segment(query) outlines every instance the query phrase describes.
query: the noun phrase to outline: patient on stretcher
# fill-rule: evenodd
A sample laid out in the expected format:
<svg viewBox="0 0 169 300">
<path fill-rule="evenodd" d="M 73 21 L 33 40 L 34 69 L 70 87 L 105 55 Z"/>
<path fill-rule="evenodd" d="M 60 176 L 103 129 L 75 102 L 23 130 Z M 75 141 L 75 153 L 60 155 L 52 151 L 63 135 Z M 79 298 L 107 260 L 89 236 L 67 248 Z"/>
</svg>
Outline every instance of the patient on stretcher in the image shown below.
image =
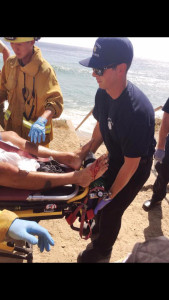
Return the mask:
<svg viewBox="0 0 169 300">
<path fill-rule="evenodd" d="M 102 176 L 108 168 L 108 159 L 107 155 L 103 155 L 88 167 L 84 169 L 80 170 L 83 161 L 90 150 L 92 142 L 91 141 L 81 149 L 75 152 L 59 152 L 30 142 L 22 138 L 14 132 L 10 131 L 4 131 L 0 133 L 0 185 L 1 186 L 30 190 L 49 189 L 58 186 L 70 184 L 81 185 L 79 186 L 85 187 L 89 186 L 91 182 Z M 45 159 L 48 161 L 48 165 L 52 160 L 55 166 L 54 170 L 61 167 L 57 164 L 63 164 L 70 168 L 69 172 L 63 173 L 61 171 L 57 173 L 49 173 L 44 171 Z"/>
</svg>

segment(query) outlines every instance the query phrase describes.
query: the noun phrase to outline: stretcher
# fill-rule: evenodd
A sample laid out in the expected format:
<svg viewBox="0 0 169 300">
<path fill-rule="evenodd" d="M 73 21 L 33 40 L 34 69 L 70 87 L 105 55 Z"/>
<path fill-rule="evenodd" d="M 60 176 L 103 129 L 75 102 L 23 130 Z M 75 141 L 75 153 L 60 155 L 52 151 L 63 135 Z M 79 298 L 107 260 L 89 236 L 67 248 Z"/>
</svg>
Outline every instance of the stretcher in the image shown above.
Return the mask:
<svg viewBox="0 0 169 300">
<path fill-rule="evenodd" d="M 11 211 L 17 214 L 19 218 L 26 220 L 34 221 L 39 222 L 40 220 L 44 220 L 64 218 L 68 218 L 72 213 L 78 209 L 83 207 L 83 203 L 88 194 L 89 188 L 83 188 L 79 186 L 75 185 L 67 185 L 65 186 L 61 186 L 47 190 L 40 191 L 36 191 L 17 189 L 12 188 L 0 187 L 0 210 L 6 209 Z M 32 262 L 33 259 L 32 248 L 31 246 L 27 244 L 20 248 L 16 246 L 14 242 L 8 243 L 0 243 L 0 257 L 10 257 L 27 260 L 27 262 Z M 73 224 L 71 225 L 72 229 L 73 229 Z"/>
<path fill-rule="evenodd" d="M 94 218 L 94 208 L 99 199 L 102 199 L 104 194 L 104 188 L 102 185 L 98 186 L 97 184 L 93 187 L 88 187 L 84 188 L 80 186 L 70 184 L 68 185 L 56 187 L 49 190 L 37 191 L 26 190 L 2 187 L 0 187 L 0 210 L 6 209 L 11 211 L 18 215 L 21 219 L 39 222 L 40 220 L 59 219 L 64 217 L 73 230 L 79 231 L 81 237 L 85 239 L 90 238 L 91 230 L 88 235 L 83 237 L 83 225 L 85 221 L 89 224 L 89 221 Z M 21 260 L 25 260 L 29 263 L 33 261 L 33 253 L 31 245 L 25 243 L 23 247 L 16 246 L 14 241 L 0 244 L 0 257 L 9 257 Z M 74 222 L 79 216 L 80 228 L 74 226 Z M 96 200 L 96 203 L 92 202 Z"/>
<path fill-rule="evenodd" d="M 41 220 L 65 218 L 72 229 L 79 231 L 81 237 L 83 238 L 83 226 L 85 221 L 89 225 L 90 231 L 88 235 L 84 237 L 86 239 L 90 237 L 91 233 L 90 223 L 89 221 L 94 218 L 94 209 L 99 200 L 107 196 L 107 194 L 104 189 L 104 185 L 103 183 L 97 184 L 92 187 L 83 188 L 80 186 L 68 184 L 68 185 L 56 187 L 49 190 L 38 191 L 0 187 L 0 210 L 6 209 L 11 211 L 18 215 L 19 218 L 31 221 L 39 222 Z M 0 257 L 9 257 L 25 259 L 29 262 L 32 262 L 33 257 L 31 245 L 25 245 L 25 247 L 19 247 L 15 245 L 15 242 L 4 244 L 0 244 Z M 11 152 L 17 152 L 22 156 L 31 158 L 33 156 L 13 146 L 7 144 L 1 141 L 0 143 L 0 147 L 6 151 Z M 69 167 L 55 162 L 59 168 L 58 172 L 66 173 L 71 171 Z M 75 228 L 74 223 L 78 216 L 80 223 L 80 228 Z M 35 157 L 37 161 L 41 158 Z"/>
</svg>

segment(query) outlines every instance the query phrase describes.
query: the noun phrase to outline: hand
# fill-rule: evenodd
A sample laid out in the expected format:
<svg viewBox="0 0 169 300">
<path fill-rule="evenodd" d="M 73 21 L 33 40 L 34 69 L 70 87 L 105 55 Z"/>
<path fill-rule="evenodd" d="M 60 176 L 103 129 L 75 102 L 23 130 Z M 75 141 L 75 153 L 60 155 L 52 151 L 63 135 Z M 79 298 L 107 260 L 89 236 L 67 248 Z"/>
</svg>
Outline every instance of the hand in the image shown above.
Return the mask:
<svg viewBox="0 0 169 300">
<path fill-rule="evenodd" d="M 19 219 L 15 219 L 11 225 L 8 231 L 8 236 L 13 239 L 18 240 L 22 240 L 27 242 L 33 245 L 38 244 L 38 248 L 39 247 L 41 252 L 43 252 L 45 248 L 47 250 L 45 251 L 50 251 L 50 245 L 54 246 L 54 242 L 47 230 L 35 222 L 33 221 L 27 221 Z M 38 240 L 35 236 L 33 235 L 37 235 L 38 236 Z"/>
<path fill-rule="evenodd" d="M 37 140 L 39 144 L 41 141 L 41 136 L 44 143 L 45 139 L 45 126 L 47 122 L 47 119 L 43 118 L 44 117 L 39 117 L 36 122 L 32 125 L 29 133 L 28 136 L 31 137 L 31 142 L 37 143 Z"/>
<path fill-rule="evenodd" d="M 103 209 L 103 207 L 104 207 L 113 200 L 113 199 L 109 197 L 107 198 L 104 199 L 104 197 L 97 205 L 94 210 L 94 215 L 96 215 L 97 214 L 99 210 Z"/>
<path fill-rule="evenodd" d="M 154 158 L 155 160 L 160 162 L 161 163 L 165 155 L 165 151 L 160 149 L 158 149 L 155 151 Z"/>
</svg>

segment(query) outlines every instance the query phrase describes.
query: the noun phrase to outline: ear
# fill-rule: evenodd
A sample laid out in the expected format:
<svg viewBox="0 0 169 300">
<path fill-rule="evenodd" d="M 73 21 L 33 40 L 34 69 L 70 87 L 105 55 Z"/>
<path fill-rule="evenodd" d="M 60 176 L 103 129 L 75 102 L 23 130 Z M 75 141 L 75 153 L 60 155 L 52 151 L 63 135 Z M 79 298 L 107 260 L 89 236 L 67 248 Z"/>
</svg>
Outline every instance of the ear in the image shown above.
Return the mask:
<svg viewBox="0 0 169 300">
<path fill-rule="evenodd" d="M 35 40 L 29 42 L 31 45 L 32 47 L 35 43 Z"/>
<path fill-rule="evenodd" d="M 120 70 L 121 72 L 125 72 L 126 74 L 127 68 L 127 64 L 123 63 L 118 66 L 120 66 Z"/>
<path fill-rule="evenodd" d="M 126 75 L 127 69 L 127 64 L 123 63 L 121 64 L 120 64 L 116 67 L 118 67 L 118 72 L 119 76 L 124 76 L 125 73 Z"/>
</svg>

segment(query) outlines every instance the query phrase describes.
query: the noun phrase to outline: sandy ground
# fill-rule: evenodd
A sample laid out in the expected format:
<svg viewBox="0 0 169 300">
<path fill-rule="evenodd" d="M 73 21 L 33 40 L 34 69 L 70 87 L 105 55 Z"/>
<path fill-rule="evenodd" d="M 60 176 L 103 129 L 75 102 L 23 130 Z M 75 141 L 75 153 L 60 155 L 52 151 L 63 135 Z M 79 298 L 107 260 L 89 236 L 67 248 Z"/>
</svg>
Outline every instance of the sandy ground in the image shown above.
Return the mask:
<svg viewBox="0 0 169 300">
<path fill-rule="evenodd" d="M 149 238 L 163 235 L 169 238 L 169 234 L 168 230 L 169 226 L 169 195 L 163 200 L 161 205 L 158 206 L 148 213 L 143 210 L 142 207 L 144 201 L 150 199 L 152 195 L 152 187 L 156 177 L 152 171 L 150 176 L 146 183 L 133 202 L 125 212 L 123 216 L 121 229 L 118 237 L 114 245 L 110 262 L 115 262 L 125 257 L 132 249 L 136 242 L 143 242 Z M 71 229 L 64 218 L 62 219 L 40 221 L 40 224 L 48 229 L 55 242 L 55 246 L 51 248 L 50 252 L 40 253 L 37 246 L 33 247 L 34 259 L 34 263 L 44 262 L 45 263 L 75 263 L 79 252 L 83 250 L 91 240 L 90 239 L 86 241 L 80 238 L 79 233 Z M 51 148 L 67 151 L 78 149 L 80 144 L 82 145 L 89 139 L 81 135 L 76 134 L 73 129 L 61 127 L 61 128 L 54 128 L 55 138 L 51 143 Z M 105 146 L 101 145 L 97 152 L 97 157 L 106 152 Z M 157 125 L 156 136 L 158 138 L 158 127 Z M 80 225 L 77 220 L 77 225 Z"/>
<path fill-rule="evenodd" d="M 152 237 L 155 237 L 163 235 L 169 238 L 169 230 L 168 232 L 169 224 L 169 193 L 167 196 L 162 202 L 162 204 L 158 206 L 148 213 L 143 210 L 142 207 L 144 201 L 150 199 L 152 195 L 152 187 L 156 177 L 152 171 L 150 176 L 146 183 L 133 202 L 125 212 L 123 216 L 121 229 L 119 235 L 113 248 L 112 254 L 110 262 L 115 262 L 123 258 L 132 251 L 133 246 L 138 242 L 142 242 Z M 51 247 L 51 251 L 40 253 L 40 252 L 37 246 L 33 246 L 33 263 L 75 263 L 79 252 L 85 249 L 90 240 L 85 240 L 81 239 L 78 232 L 72 230 L 64 218 L 63 219 L 49 220 L 44 220 L 40 221 L 40 225 L 44 226 L 49 231 L 55 242 L 55 246 Z M 75 132 L 70 122 L 69 127 L 64 123 L 56 123 L 54 130 L 54 139 L 49 146 L 53 149 L 67 151 L 73 151 L 79 149 L 80 145 L 84 145 L 89 138 L 75 133 Z M 96 154 L 97 157 L 106 152 L 105 146 L 101 145 Z M 156 137 L 158 137 L 158 126 L 156 132 Z M 79 226 L 79 221 L 75 224 Z"/>
</svg>

